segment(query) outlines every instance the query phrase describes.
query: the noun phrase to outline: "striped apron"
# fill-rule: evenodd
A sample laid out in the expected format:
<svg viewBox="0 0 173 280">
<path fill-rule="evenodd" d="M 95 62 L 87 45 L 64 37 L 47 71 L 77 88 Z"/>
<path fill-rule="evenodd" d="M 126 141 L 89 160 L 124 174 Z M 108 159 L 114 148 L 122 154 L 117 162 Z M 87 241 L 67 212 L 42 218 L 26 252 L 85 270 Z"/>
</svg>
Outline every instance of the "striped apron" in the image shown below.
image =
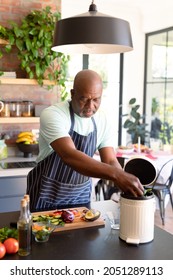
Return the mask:
<svg viewBox="0 0 173 280">
<path fill-rule="evenodd" d="M 82 206 L 86 205 L 90 203 L 90 199 L 92 188 L 92 182 L 91 178 L 83 175 L 77 172 L 63 162 L 59 156 L 58 156 L 55 151 L 43 160 L 37 164 L 37 166 L 30 171 L 27 177 L 27 192 L 30 196 L 30 205 L 31 211 L 37 211 L 67 208 L 71 207 Z M 92 158 L 96 150 L 97 136 L 97 130 L 95 122 L 93 116 L 91 119 L 93 123 L 94 129 L 88 136 L 84 136 L 79 134 L 74 131 L 74 113 L 70 104 L 70 109 L 71 125 L 69 133 L 74 143 L 76 148 Z"/>
</svg>

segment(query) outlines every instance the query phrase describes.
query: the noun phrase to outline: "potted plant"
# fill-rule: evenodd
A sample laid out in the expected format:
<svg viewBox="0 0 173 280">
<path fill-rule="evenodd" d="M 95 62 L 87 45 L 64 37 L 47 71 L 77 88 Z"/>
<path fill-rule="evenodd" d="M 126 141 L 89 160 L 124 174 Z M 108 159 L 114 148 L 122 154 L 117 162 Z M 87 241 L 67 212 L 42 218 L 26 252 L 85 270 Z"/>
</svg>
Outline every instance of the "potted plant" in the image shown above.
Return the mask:
<svg viewBox="0 0 173 280">
<path fill-rule="evenodd" d="M 169 123 L 165 121 L 163 124 L 162 122 L 161 131 L 159 134 L 159 138 L 162 142 L 164 152 L 165 151 L 173 151 L 173 125 L 172 125 Z"/>
<path fill-rule="evenodd" d="M 23 18 L 20 24 L 10 20 L 10 28 L 4 27 L 0 24 L 0 38 L 8 41 L 8 45 L 4 45 L 4 51 L 8 53 L 12 51 L 13 46 L 17 46 L 18 56 L 20 63 L 21 70 L 25 70 L 29 79 L 36 79 L 39 85 L 43 86 L 43 80 L 46 79 L 53 81 L 61 87 L 61 91 L 62 93 L 61 97 L 65 98 L 66 95 L 65 90 L 65 82 L 68 62 L 70 58 L 62 53 L 58 53 L 51 50 L 53 39 L 55 23 L 60 17 L 60 12 L 52 13 L 51 9 L 48 5 L 46 8 L 40 11 L 34 10 Z M 3 53 L 0 53 L 0 58 L 2 57 Z"/>
<path fill-rule="evenodd" d="M 124 116 L 128 116 L 128 117 L 125 122 L 124 121 L 123 127 L 127 129 L 127 131 L 131 136 L 131 140 L 132 144 L 138 143 L 138 139 L 140 136 L 141 143 L 144 144 L 146 136 L 150 134 L 149 133 L 146 129 L 146 127 L 149 125 L 144 122 L 145 116 L 140 114 L 138 111 L 140 107 L 140 105 L 137 105 L 136 102 L 136 98 L 132 98 L 129 102 L 130 112 L 127 114 L 122 115 Z"/>
</svg>

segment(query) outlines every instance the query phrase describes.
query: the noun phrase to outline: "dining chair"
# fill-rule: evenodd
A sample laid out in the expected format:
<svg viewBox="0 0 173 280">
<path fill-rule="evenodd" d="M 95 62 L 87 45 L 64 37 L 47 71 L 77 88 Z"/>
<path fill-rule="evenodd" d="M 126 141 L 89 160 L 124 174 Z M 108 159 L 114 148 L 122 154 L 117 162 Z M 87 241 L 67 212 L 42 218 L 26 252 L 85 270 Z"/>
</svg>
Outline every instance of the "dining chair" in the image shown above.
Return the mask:
<svg viewBox="0 0 173 280">
<path fill-rule="evenodd" d="M 171 192 L 171 187 L 173 183 L 173 165 L 172 163 L 171 171 L 167 179 L 163 183 L 159 183 L 159 178 L 164 170 L 167 166 L 170 161 L 173 161 L 173 159 L 172 159 L 163 164 L 163 165 L 158 173 L 158 174 L 152 186 L 146 187 L 144 188 L 152 188 L 152 190 L 154 194 L 158 199 L 159 204 L 160 216 L 162 221 L 162 225 L 166 224 L 165 223 L 165 200 L 167 193 L 169 196 L 172 208 L 173 211 L 173 200 Z"/>
<path fill-rule="evenodd" d="M 95 194 L 96 200 L 101 200 L 101 193 L 102 191 L 103 198 L 104 200 L 108 200 L 111 199 L 112 194 L 120 192 L 120 189 L 116 186 L 115 185 L 113 181 L 102 179 L 100 179 L 95 186 Z M 124 157 L 116 157 L 118 161 L 122 167 L 122 168 L 124 167 L 125 159 Z"/>
</svg>

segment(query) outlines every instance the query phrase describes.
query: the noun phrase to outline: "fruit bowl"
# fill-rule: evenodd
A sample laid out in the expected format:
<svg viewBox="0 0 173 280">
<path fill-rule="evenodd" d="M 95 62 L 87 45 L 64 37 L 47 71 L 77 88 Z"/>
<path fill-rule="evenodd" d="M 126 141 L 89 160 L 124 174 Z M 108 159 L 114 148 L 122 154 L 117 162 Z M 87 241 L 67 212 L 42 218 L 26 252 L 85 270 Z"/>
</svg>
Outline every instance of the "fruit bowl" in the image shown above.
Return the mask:
<svg viewBox="0 0 173 280">
<path fill-rule="evenodd" d="M 49 222 L 49 221 L 47 222 L 34 222 L 32 225 L 32 234 L 34 235 L 36 243 L 37 242 L 47 242 L 49 239 L 50 234 L 55 230 L 56 226 Z"/>
<path fill-rule="evenodd" d="M 24 157 L 27 158 L 34 156 L 32 155 L 34 154 L 38 154 L 38 152 L 39 148 L 38 143 L 34 144 L 28 144 L 20 143 L 16 143 L 17 146 L 20 151 L 24 153 Z"/>
</svg>

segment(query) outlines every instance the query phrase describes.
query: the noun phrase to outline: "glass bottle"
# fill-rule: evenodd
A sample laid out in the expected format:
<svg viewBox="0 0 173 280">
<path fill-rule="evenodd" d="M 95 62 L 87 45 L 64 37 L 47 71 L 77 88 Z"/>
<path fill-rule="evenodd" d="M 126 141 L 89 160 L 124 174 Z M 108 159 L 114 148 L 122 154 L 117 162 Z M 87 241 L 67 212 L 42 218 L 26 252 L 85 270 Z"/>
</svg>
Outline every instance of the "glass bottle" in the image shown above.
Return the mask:
<svg viewBox="0 0 173 280">
<path fill-rule="evenodd" d="M 21 210 L 19 219 L 17 223 L 18 233 L 19 247 L 18 254 L 21 256 L 26 256 L 30 254 L 31 252 L 31 224 L 28 213 L 27 207 L 27 203 L 26 199 L 22 199 L 21 202 Z"/>
</svg>

